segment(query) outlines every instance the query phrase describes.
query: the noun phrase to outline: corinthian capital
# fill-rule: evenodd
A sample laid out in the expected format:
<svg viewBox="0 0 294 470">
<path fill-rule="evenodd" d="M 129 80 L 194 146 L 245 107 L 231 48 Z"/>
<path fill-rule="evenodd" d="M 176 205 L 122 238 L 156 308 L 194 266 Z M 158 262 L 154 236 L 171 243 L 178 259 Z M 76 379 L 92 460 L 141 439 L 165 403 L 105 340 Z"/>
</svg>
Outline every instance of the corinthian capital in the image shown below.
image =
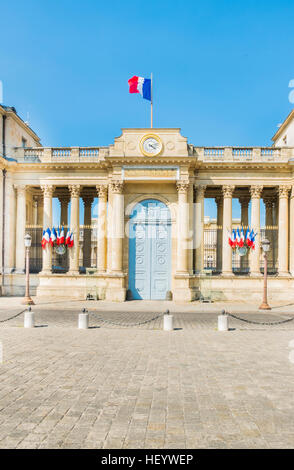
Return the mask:
<svg viewBox="0 0 294 470">
<path fill-rule="evenodd" d="M 41 185 L 41 189 L 43 192 L 44 197 L 52 197 L 53 195 L 54 189 L 55 189 L 54 185 Z"/>
<path fill-rule="evenodd" d="M 206 186 L 207 185 L 194 185 L 194 190 L 196 197 L 203 198 L 205 194 Z"/>
<path fill-rule="evenodd" d="M 240 199 L 239 200 L 241 207 L 246 207 L 244 208 L 248 207 L 250 200 L 249 196 L 242 196 L 238 198 Z"/>
<path fill-rule="evenodd" d="M 71 196 L 71 198 L 78 198 L 80 195 L 80 185 L 76 184 L 78 185 L 70 185 L 68 186 Z"/>
<path fill-rule="evenodd" d="M 26 185 L 14 185 L 15 188 L 17 192 L 17 195 L 25 195 L 26 191 Z"/>
<path fill-rule="evenodd" d="M 70 197 L 67 195 L 59 195 L 58 198 L 60 203 L 66 205 L 68 205 L 70 201 Z"/>
<path fill-rule="evenodd" d="M 223 196 L 226 197 L 232 197 L 235 187 L 234 185 L 223 185 L 222 188 Z"/>
<path fill-rule="evenodd" d="M 110 184 L 110 188 L 112 192 L 112 193 L 117 194 L 122 194 L 123 192 L 124 186 L 124 182 L 119 180 L 112 180 Z"/>
<path fill-rule="evenodd" d="M 216 195 L 215 200 L 217 206 L 222 206 L 223 204 L 223 197 L 221 196 L 217 196 Z"/>
<path fill-rule="evenodd" d="M 177 189 L 178 193 L 180 193 L 184 194 L 188 191 L 189 187 L 189 182 L 187 181 L 178 181 L 176 184 Z"/>
<path fill-rule="evenodd" d="M 263 202 L 264 202 L 266 208 L 268 209 L 272 208 L 275 201 L 275 198 L 271 196 L 267 196 L 263 198 Z"/>
<path fill-rule="evenodd" d="M 101 185 L 96 185 L 96 188 L 98 193 L 98 197 L 105 200 L 107 198 L 108 188 L 107 184 L 99 184 Z"/>
<path fill-rule="evenodd" d="M 279 194 L 279 198 L 288 198 L 289 192 L 291 188 L 291 186 L 289 185 L 282 185 L 278 187 Z"/>
<path fill-rule="evenodd" d="M 251 198 L 260 198 L 263 188 L 263 186 L 261 185 L 254 185 L 250 187 L 250 190 Z"/>
</svg>

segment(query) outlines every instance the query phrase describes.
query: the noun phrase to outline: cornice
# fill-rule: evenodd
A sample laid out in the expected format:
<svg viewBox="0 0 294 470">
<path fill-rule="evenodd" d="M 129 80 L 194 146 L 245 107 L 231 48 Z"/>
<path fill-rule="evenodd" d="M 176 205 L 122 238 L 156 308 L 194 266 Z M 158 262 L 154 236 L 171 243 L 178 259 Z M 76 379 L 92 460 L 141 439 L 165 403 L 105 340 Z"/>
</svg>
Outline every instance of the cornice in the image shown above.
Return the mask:
<svg viewBox="0 0 294 470">
<path fill-rule="evenodd" d="M 107 157 L 107 161 L 112 164 L 126 165 L 124 164 L 148 165 L 152 166 L 153 165 L 167 165 L 174 164 L 183 165 L 194 166 L 197 162 L 196 157 L 192 158 L 184 156 L 183 157 L 179 156 L 146 157 L 142 156 L 131 157 L 121 156 L 122 157 L 114 156 Z"/>
<path fill-rule="evenodd" d="M 98 168 L 105 169 L 112 167 L 108 162 L 84 162 L 82 163 L 78 162 L 58 163 L 60 162 L 40 163 L 19 163 L 15 162 L 18 169 L 23 171 L 28 169 L 33 170 L 44 170 L 67 169 L 71 169 L 69 170 L 76 169 L 100 169 Z"/>
<path fill-rule="evenodd" d="M 275 142 L 281 134 L 287 127 L 294 117 L 294 110 L 292 110 L 284 121 L 279 128 L 272 138 L 271 140 Z"/>
<path fill-rule="evenodd" d="M 36 133 L 22 120 L 19 115 L 13 112 L 14 111 L 7 110 L 5 113 L 7 117 L 10 117 L 16 121 L 22 128 L 26 130 L 26 131 L 33 139 L 39 143 L 42 148 L 41 142 L 40 144 L 40 139 Z"/>
<path fill-rule="evenodd" d="M 197 162 L 196 169 L 209 169 L 207 170 L 216 169 L 228 170 L 243 169 L 273 169 L 273 170 L 281 168 L 284 169 L 288 169 L 290 172 L 293 171 L 292 167 L 288 161 L 280 162 L 277 161 L 273 162 L 223 162 Z"/>
</svg>

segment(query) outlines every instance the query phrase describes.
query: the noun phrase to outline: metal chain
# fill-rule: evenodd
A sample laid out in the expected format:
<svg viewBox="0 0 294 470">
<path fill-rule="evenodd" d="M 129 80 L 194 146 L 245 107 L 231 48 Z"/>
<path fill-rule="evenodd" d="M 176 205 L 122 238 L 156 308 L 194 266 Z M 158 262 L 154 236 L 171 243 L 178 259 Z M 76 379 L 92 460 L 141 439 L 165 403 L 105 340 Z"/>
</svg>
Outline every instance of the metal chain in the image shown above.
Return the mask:
<svg viewBox="0 0 294 470">
<path fill-rule="evenodd" d="M 241 318 L 237 316 L 230 313 L 226 312 L 226 314 L 240 321 L 242 321 L 248 323 L 260 325 L 277 325 L 289 322 L 294 320 L 294 317 L 282 321 L 272 322 L 258 322 Z"/>
<path fill-rule="evenodd" d="M 28 309 L 24 309 L 24 310 L 20 312 L 15 315 L 12 316 L 12 317 L 2 320 L 0 320 L 0 323 L 3 323 L 8 321 L 17 317 L 26 311 Z"/>
<path fill-rule="evenodd" d="M 113 325 L 118 326 L 137 326 L 149 323 L 165 315 L 165 312 L 164 312 L 150 319 L 142 321 L 143 322 L 129 323 L 125 323 L 115 322 L 110 320 L 106 320 L 102 318 L 95 318 L 99 321 Z M 95 315 L 96 315 L 96 312 L 88 312 Z"/>
</svg>

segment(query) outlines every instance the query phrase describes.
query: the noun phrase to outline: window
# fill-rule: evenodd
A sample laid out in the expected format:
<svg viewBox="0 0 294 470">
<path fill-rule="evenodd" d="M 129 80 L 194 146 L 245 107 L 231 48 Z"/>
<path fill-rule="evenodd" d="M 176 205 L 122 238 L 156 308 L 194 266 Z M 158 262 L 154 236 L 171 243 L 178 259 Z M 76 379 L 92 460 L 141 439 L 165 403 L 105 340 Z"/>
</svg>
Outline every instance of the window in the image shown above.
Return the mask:
<svg viewBox="0 0 294 470">
<path fill-rule="evenodd" d="M 22 147 L 25 148 L 27 147 L 27 141 L 23 136 L 22 138 Z"/>
</svg>

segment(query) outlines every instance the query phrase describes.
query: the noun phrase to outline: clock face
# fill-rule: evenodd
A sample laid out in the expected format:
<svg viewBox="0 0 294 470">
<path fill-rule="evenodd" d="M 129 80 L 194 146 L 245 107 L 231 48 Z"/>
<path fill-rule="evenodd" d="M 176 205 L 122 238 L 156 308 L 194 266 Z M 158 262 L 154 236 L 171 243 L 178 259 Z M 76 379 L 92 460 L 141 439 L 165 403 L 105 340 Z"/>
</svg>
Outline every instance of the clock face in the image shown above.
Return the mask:
<svg viewBox="0 0 294 470">
<path fill-rule="evenodd" d="M 147 136 L 142 139 L 141 144 L 141 149 L 143 153 L 144 154 L 148 156 L 153 156 L 157 155 L 161 152 L 162 148 L 162 144 L 160 139 L 156 136 Z"/>
</svg>

